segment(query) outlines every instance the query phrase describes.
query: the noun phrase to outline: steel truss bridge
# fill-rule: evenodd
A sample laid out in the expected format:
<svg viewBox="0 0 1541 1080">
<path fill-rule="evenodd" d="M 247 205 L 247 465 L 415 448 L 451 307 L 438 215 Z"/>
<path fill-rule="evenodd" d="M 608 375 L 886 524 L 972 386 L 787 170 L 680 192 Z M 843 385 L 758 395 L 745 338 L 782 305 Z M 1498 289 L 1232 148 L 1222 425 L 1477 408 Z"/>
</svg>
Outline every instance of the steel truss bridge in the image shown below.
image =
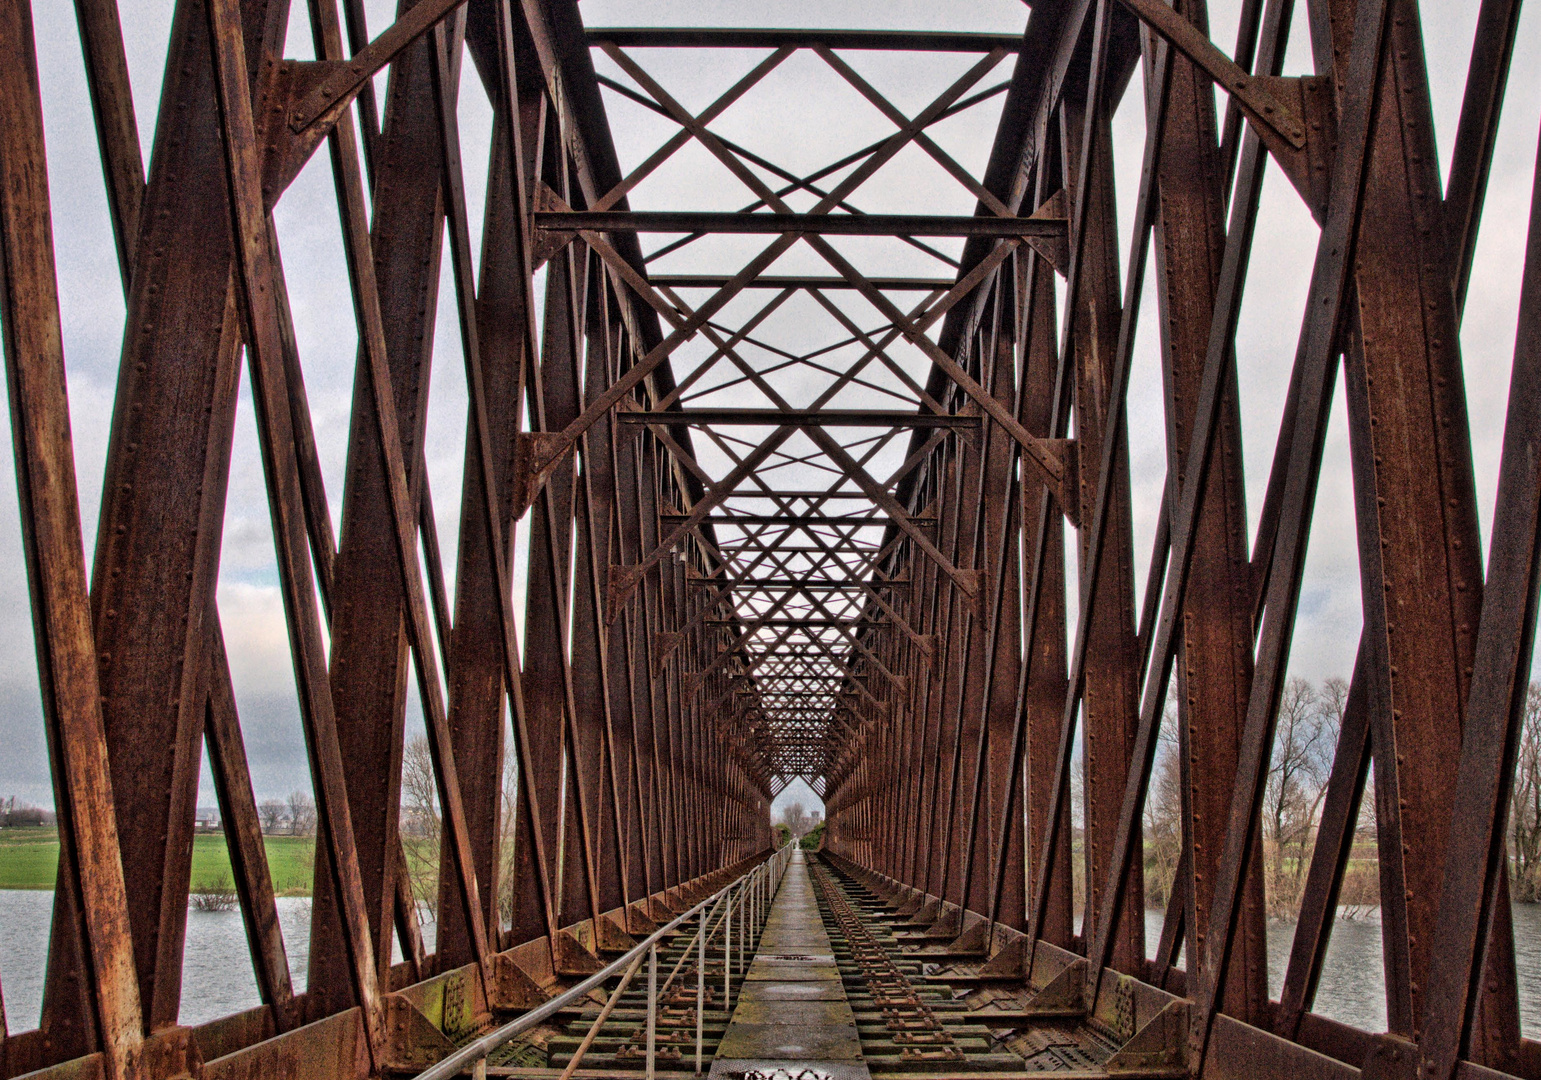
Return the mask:
<svg viewBox="0 0 1541 1080">
<path fill-rule="evenodd" d="M 1213 43 L 1204 0 L 1040 0 L 1019 12 L 1021 32 L 586 27 L 576 0 L 404 0 L 393 22 L 367 25 L 362 0 L 176 0 L 154 130 L 139 129 L 116 0 L 74 4 L 116 254 L 127 315 L 90 573 L 71 429 L 39 70 L 30 0 L 0 0 L 0 309 L 27 583 L 62 848 L 40 1028 L 4 1035 L 0 1074 L 111 1078 L 365 1076 L 425 1068 L 447 1043 L 538 1005 L 758 864 L 771 849 L 770 800 L 801 777 L 828 807 L 819 897 L 862 943 L 880 906 L 940 944 L 958 988 L 992 982 L 1092 1018 L 1123 1002 L 1143 1024 L 1118 1060 L 1135 1075 L 1541 1077 L 1541 1044 L 1521 1037 L 1504 836 L 1536 619 L 1541 512 L 1541 217 L 1532 209 L 1491 543 L 1482 550 L 1459 334 L 1521 4 L 1482 0 L 1448 176 L 1439 173 L 1418 0 L 1238 0 L 1239 40 Z M 1270 994 L 1259 820 L 1340 367 L 1350 435 L 1364 627 L 1282 987 Z M 247 627 L 222 624 L 216 592 L 241 380 L 249 385 L 300 725 L 319 819 L 307 981 L 297 993 L 275 905 L 230 662 Z M 306 165 L 328 170 L 357 339 L 345 469 L 328 494 L 274 212 Z M 1266 298 L 1282 255 L 1253 247 L 1265 174 L 1284 177 L 1320 230 L 1267 485 L 1244 482 L 1235 340 L 1247 284 Z M 200 760 L 217 789 L 261 1007 L 187 1028 L 183 965 Z M 1373 762 L 1388 1033 L 1321 1017 L 1312 1006 Z M 409 683 L 420 705 L 442 821 L 434 944 L 428 949 L 403 852 L 402 773 Z M 1135 550 L 1127 408 L 1141 315 L 1157 337 L 1167 470 L 1152 550 Z M 1142 823 L 1163 721 L 1180 729 L 1183 849 L 1154 960 L 1145 936 Z M 805 168 L 812 134 L 732 121 L 784 71 L 824 78 L 831 109 L 867 109 L 872 140 Z M 442 556 L 427 464 L 429 367 L 435 359 L 463 368 L 466 414 L 458 541 Z M 1119 233 L 1111 117 L 1129 95 L 1144 102 L 1143 158 Z M 737 73 L 711 96 L 668 89 L 691 66 Z M 1309 37 L 1314 74 L 1282 76 L 1291 28 Z M 875 72 L 908 72 L 940 87 L 899 101 Z M 490 137 L 461 139 L 469 96 L 491 106 Z M 435 356 L 435 317 L 454 322 L 459 355 Z M 312 60 L 284 56 L 308 31 Z"/>
</svg>

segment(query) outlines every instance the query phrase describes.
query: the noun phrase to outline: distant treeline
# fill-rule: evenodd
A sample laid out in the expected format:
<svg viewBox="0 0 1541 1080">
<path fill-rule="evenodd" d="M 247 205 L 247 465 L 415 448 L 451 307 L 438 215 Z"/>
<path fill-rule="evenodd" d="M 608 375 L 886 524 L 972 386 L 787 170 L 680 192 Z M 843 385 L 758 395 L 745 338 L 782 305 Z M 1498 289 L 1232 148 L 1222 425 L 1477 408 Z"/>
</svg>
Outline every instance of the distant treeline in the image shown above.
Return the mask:
<svg viewBox="0 0 1541 1080">
<path fill-rule="evenodd" d="M 53 811 L 25 804 L 18 804 L 14 796 L 6 799 L 0 799 L 0 828 L 21 827 L 34 827 L 55 826 L 56 816 Z"/>
<path fill-rule="evenodd" d="M 1333 676 L 1316 685 L 1299 677 L 1288 680 L 1282 695 L 1261 820 L 1266 896 L 1270 916 L 1291 919 L 1297 914 L 1313 850 L 1349 689 L 1347 681 Z M 1516 764 L 1508 834 L 1513 899 L 1524 902 L 1541 902 L 1541 681 L 1530 685 Z M 1181 848 L 1181 773 L 1174 702 L 1169 704 L 1145 816 L 1147 902 L 1154 907 L 1166 906 Z M 1379 876 L 1373 766 L 1361 804 L 1354 843 L 1339 896 L 1340 909 L 1354 915 L 1379 904 Z"/>
</svg>

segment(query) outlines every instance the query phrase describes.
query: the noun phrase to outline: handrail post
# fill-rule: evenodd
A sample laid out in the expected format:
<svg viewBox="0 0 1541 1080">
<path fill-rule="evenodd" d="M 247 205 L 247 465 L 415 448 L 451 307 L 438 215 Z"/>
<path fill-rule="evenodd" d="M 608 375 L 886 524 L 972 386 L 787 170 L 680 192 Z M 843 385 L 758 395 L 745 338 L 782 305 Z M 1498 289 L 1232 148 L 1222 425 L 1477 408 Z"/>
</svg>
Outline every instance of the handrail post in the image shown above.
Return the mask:
<svg viewBox="0 0 1541 1080">
<path fill-rule="evenodd" d="M 649 978 L 648 983 L 647 1034 L 646 1080 L 654 1080 L 655 1070 L 657 1005 L 657 944 L 655 941 L 649 948 Z"/>
<path fill-rule="evenodd" d="M 724 979 L 725 1001 L 731 988 L 731 904 L 736 886 L 741 893 L 745 877 L 736 882 L 725 886 L 654 931 L 652 935 L 619 958 L 540 1005 L 456 1049 L 418 1075 L 417 1080 L 449 1080 L 485 1065 L 486 1056 L 598 989 L 611 978 L 624 972 L 620 986 L 614 991 L 560 1080 L 570 1080 L 580 1060 L 634 975 L 640 971 L 643 958 L 649 959 L 649 985 L 647 1011 L 647 1077 L 653 1077 L 656 1071 L 656 1051 L 659 992 L 657 981 L 657 944 L 692 919 L 701 919 L 698 941 L 698 1071 L 704 1055 L 705 963 L 712 918 L 719 909 L 724 909 L 723 924 Z M 670 984 L 687 957 L 683 953 L 669 977 Z"/>
<path fill-rule="evenodd" d="M 731 939 L 732 917 L 732 898 L 730 894 L 725 900 L 723 955 L 724 959 L 724 1005 L 726 1011 L 731 1009 Z"/>
<path fill-rule="evenodd" d="M 706 940 L 709 921 L 709 913 L 703 909 L 700 931 L 698 935 L 698 967 L 696 1017 L 696 1045 L 695 1071 L 698 1076 L 702 1069 L 704 1022 L 704 1002 L 706 953 Z"/>
</svg>

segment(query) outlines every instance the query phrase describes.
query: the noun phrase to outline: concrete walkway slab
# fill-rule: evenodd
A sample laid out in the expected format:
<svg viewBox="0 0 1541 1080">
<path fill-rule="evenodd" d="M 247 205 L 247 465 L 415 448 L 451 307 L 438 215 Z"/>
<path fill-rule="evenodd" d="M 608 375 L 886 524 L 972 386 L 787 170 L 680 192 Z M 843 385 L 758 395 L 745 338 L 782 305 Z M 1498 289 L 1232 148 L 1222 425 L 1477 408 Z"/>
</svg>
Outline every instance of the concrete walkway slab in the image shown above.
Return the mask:
<svg viewBox="0 0 1541 1080">
<path fill-rule="evenodd" d="M 737 1005 L 711 1067 L 711 1078 L 734 1080 L 788 1077 L 806 1080 L 870 1080 L 855 1021 L 817 905 L 803 854 L 796 850 L 770 909 L 758 950 L 742 982 Z"/>
<path fill-rule="evenodd" d="M 835 986 L 822 982 L 758 982 L 744 984 L 739 1001 L 744 1004 L 753 1001 L 846 1001 L 843 986 Z"/>
<path fill-rule="evenodd" d="M 860 1042 L 853 1022 L 848 1030 L 836 1026 L 810 1027 L 775 1024 L 745 1024 L 735 1019 L 719 1047 L 718 1054 L 738 1058 L 755 1058 L 778 1061 L 795 1060 L 812 1062 L 821 1061 L 858 1061 L 862 1058 Z"/>
<path fill-rule="evenodd" d="M 750 1080 L 870 1080 L 870 1072 L 864 1062 L 810 1062 L 793 1060 L 769 1061 L 754 1059 L 726 1059 L 719 1057 L 714 1060 L 711 1076 L 717 1077 Z"/>
<path fill-rule="evenodd" d="M 764 999 L 741 1000 L 733 1019 L 734 1026 L 748 1024 L 775 1024 L 811 1027 L 823 1027 L 845 1025 L 852 1017 L 852 1011 L 846 999 L 832 999 L 801 1001 L 772 1001 Z"/>
<path fill-rule="evenodd" d="M 839 980 L 839 970 L 831 963 L 826 965 L 818 964 L 793 963 L 776 965 L 757 963 L 752 965 L 746 977 L 747 982 L 818 982 Z"/>
</svg>

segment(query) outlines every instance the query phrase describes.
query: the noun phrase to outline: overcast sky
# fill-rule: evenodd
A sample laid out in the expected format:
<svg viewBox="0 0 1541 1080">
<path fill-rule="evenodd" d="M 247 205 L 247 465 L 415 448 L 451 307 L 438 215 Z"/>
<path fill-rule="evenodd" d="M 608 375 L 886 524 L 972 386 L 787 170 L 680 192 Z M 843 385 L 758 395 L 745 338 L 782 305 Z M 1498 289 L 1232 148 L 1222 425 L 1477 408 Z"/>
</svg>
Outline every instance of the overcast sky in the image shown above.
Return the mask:
<svg viewBox="0 0 1541 1080">
<path fill-rule="evenodd" d="M 90 564 L 124 311 L 71 4 L 35 3 L 72 419 Z M 242 387 L 219 584 L 220 604 L 258 798 L 308 787 L 249 396 Z M 1523 18 L 1462 335 L 1484 542 L 1493 503 L 1541 96 L 1531 73 L 1541 67 L 1541 16 L 1532 8 Z M 337 524 L 356 341 L 327 158 L 322 153 L 284 196 L 276 215 L 322 465 Z M 1254 524 L 1271 459 L 1318 231 L 1288 183 L 1270 166 L 1237 347 L 1250 512 Z M 774 3 L 585 0 L 581 9 L 589 25 L 667 24 L 872 26 L 1021 32 L 1028 12 L 1018 0 Z M 1340 394 L 1327 449 L 1291 670 L 1313 680 L 1350 671 L 1360 620 L 1347 440 Z M 817 168 L 892 128 L 804 52 L 724 118 L 719 129 L 794 170 Z M 12 473 L 0 483 L 0 613 L 0 773 L 0 794 L 51 805 Z M 447 572 L 453 574 L 464 436 L 465 395 L 453 309 L 441 303 L 429 413 L 428 460 Z M 1138 582 L 1142 581 L 1166 462 L 1150 294 L 1131 389 L 1130 431 Z M 1447 171 L 1477 5 L 1424 5 L 1441 169 Z M 120 0 L 142 143 L 150 145 L 172 0 Z M 916 156 L 903 156 L 856 197 L 867 210 L 969 213 L 973 200 L 916 164 Z M 694 149 L 632 196 L 633 206 L 732 208 L 745 202 L 735 185 Z M 700 108 L 760 60 L 759 51 L 717 56 L 655 52 L 638 57 L 687 107 Z M 853 65 L 911 115 L 964 69 L 961 58 L 849 57 Z M 479 233 L 491 112 L 468 63 L 462 86 L 461 125 L 473 235 Z M 1143 138 L 1143 104 L 1136 79 L 1115 120 L 1121 228 L 1127 235 Z M 977 174 L 987 156 L 999 100 L 936 130 L 937 139 Z M 624 168 L 638 162 L 671 129 L 612 98 L 612 121 Z M 1213 38 L 1229 52 L 1239 3 L 1226 0 L 1212 10 Z M 1311 63 L 1300 14 L 1285 74 L 1306 73 Z M 308 27 L 298 4 L 287 55 L 311 59 Z M 370 30 L 385 28 L 393 5 L 370 0 Z M 800 784 L 777 800 L 818 801 Z M 724 244 L 715 254 L 727 260 L 739 249 Z"/>
</svg>

